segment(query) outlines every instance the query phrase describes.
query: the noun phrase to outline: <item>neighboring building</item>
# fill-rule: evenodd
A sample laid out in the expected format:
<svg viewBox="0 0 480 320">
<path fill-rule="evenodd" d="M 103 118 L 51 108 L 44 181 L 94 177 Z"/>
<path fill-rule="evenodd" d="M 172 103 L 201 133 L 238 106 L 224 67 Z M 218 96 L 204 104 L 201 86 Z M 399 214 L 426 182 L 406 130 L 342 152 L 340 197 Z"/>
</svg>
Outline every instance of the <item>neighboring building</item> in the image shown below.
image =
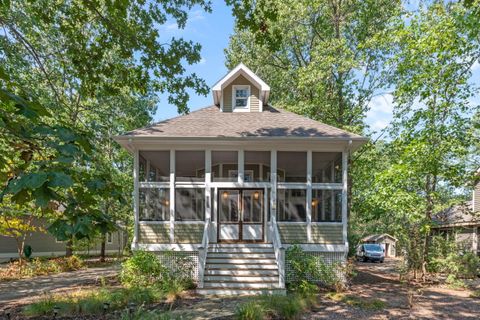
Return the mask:
<svg viewBox="0 0 480 320">
<path fill-rule="evenodd" d="M 480 181 L 477 181 L 473 193 L 472 201 L 453 206 L 435 215 L 434 220 L 436 223 L 433 234 L 443 234 L 449 238 L 453 238 L 458 244 L 462 246 L 464 250 L 470 250 L 477 253 L 480 257 Z"/>
<path fill-rule="evenodd" d="M 269 105 L 270 87 L 241 63 L 212 88 L 214 105 L 119 136 L 114 139 L 134 155 L 134 206 L 135 224 L 132 248 L 157 252 L 163 260 L 172 255 L 163 255 L 162 251 L 173 249 L 176 255 L 189 256 L 198 268 L 195 273 L 200 293 L 230 293 L 283 292 L 285 288 L 285 264 L 284 249 L 290 245 L 297 243 L 312 254 L 323 256 L 327 262 L 344 261 L 348 250 L 347 235 L 347 156 L 366 142 L 365 138 Z"/>
<path fill-rule="evenodd" d="M 370 243 L 379 244 L 383 247 L 385 255 L 385 257 L 395 257 L 396 255 L 396 245 L 397 239 L 394 237 L 388 234 L 373 234 L 375 235 L 370 235 L 362 239 L 362 243 Z"/>
<path fill-rule="evenodd" d="M 65 243 L 57 241 L 52 235 L 45 231 L 36 231 L 28 234 L 25 241 L 25 246 L 30 245 L 32 248 L 32 257 L 49 257 L 65 255 L 66 247 Z M 0 235 L 0 263 L 14 259 L 18 259 L 17 243 L 15 238 Z M 107 235 L 106 250 L 106 254 L 121 254 L 125 245 L 125 240 L 122 231 L 117 231 Z M 100 242 L 93 242 L 88 248 L 76 253 L 87 254 L 99 254 L 101 245 Z M 34 220 L 33 225 L 42 229 L 40 230 L 46 230 L 47 227 L 45 223 L 40 220 Z"/>
</svg>

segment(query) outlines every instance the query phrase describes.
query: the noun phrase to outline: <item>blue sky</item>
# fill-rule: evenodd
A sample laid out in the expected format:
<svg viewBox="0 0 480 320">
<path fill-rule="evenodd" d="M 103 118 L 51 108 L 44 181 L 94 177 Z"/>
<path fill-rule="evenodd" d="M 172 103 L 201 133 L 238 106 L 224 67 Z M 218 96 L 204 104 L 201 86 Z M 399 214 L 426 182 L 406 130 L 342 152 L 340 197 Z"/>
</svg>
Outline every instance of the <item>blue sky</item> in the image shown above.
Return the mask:
<svg viewBox="0 0 480 320">
<path fill-rule="evenodd" d="M 171 36 L 180 37 L 202 44 L 202 58 L 201 62 L 192 66 L 187 66 L 187 71 L 194 72 L 206 81 L 207 85 L 211 86 L 226 74 L 224 50 L 228 45 L 230 35 L 233 33 L 234 21 L 230 8 L 226 6 L 224 0 L 212 0 L 212 13 L 207 13 L 199 8 L 194 8 L 190 13 L 188 22 L 184 29 L 178 29 L 177 24 L 173 21 L 168 22 L 162 26 L 160 30 L 162 37 L 170 38 Z M 378 132 L 387 126 L 392 119 L 393 103 L 391 95 L 387 93 L 373 98 L 371 102 L 371 108 L 367 115 L 366 120 L 372 131 Z M 175 106 L 169 105 L 164 95 L 153 120 L 156 121 L 162 120 L 177 116 L 177 111 Z M 205 97 L 197 95 L 192 91 L 189 106 L 191 111 L 198 109 L 205 106 L 211 105 L 213 101 L 211 94 Z M 480 82 L 480 65 L 477 61 L 473 69 L 474 74 L 472 81 L 478 85 Z M 478 97 L 474 102 L 479 103 Z"/>
</svg>

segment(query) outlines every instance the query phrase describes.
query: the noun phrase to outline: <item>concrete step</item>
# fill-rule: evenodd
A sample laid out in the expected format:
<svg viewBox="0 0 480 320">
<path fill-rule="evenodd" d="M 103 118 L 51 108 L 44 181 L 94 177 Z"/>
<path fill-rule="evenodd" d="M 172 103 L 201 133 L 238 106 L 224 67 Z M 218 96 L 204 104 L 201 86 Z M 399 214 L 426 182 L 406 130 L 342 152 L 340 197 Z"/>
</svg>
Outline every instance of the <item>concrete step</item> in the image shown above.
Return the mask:
<svg viewBox="0 0 480 320">
<path fill-rule="evenodd" d="M 273 276 L 277 276 L 278 278 L 278 270 L 276 269 L 247 269 L 243 270 L 239 269 L 206 269 L 205 272 L 205 276 L 216 276 L 214 275 L 221 276 L 262 276 L 266 275 Z"/>
<path fill-rule="evenodd" d="M 221 248 L 219 247 L 226 248 L 273 248 L 273 245 L 270 243 L 216 243 L 218 244 L 211 243 L 210 245 L 209 243 L 209 248 Z"/>
<path fill-rule="evenodd" d="M 269 253 L 255 252 L 210 252 L 207 254 L 207 258 L 243 258 L 241 259 L 248 258 L 250 259 L 255 258 L 260 259 L 264 258 L 271 259 L 275 259 L 275 255 L 273 252 Z"/>
<path fill-rule="evenodd" d="M 234 252 L 232 253 L 238 252 L 238 253 L 242 252 L 249 253 L 272 253 L 274 252 L 273 247 L 209 247 L 208 249 L 208 253 L 223 252 L 227 253 L 230 252 Z"/>
<path fill-rule="evenodd" d="M 230 282 L 261 283 L 268 282 L 270 283 L 274 282 L 278 282 L 278 275 L 276 276 L 270 276 L 262 275 L 264 276 L 244 275 L 205 275 L 204 277 L 204 281 L 207 282 L 222 282 L 220 281 Z"/>
<path fill-rule="evenodd" d="M 233 269 L 252 270 L 256 269 L 263 270 L 269 269 L 270 270 L 278 270 L 278 267 L 275 261 L 272 262 L 268 264 L 249 263 L 247 264 L 223 263 L 208 263 L 207 261 L 206 270 L 215 270 L 213 269 L 220 270 Z"/>
<path fill-rule="evenodd" d="M 255 257 L 251 258 L 246 258 L 248 257 L 242 258 L 212 258 L 207 256 L 206 263 L 209 264 L 276 264 L 276 263 L 275 259 L 263 258 L 260 259 Z"/>
<path fill-rule="evenodd" d="M 202 289 L 196 289 L 197 294 L 202 295 L 208 295 L 227 296 L 236 295 L 234 296 L 241 295 L 286 295 L 286 289 L 277 289 L 273 288 L 269 289 L 263 289 L 241 288 L 234 289 L 226 288 L 204 288 Z"/>
<path fill-rule="evenodd" d="M 231 282 L 221 281 L 223 282 L 204 281 L 204 287 L 205 289 L 212 288 L 218 288 L 241 289 L 269 289 L 278 288 L 279 284 L 277 279 L 277 281 L 271 282 Z"/>
</svg>

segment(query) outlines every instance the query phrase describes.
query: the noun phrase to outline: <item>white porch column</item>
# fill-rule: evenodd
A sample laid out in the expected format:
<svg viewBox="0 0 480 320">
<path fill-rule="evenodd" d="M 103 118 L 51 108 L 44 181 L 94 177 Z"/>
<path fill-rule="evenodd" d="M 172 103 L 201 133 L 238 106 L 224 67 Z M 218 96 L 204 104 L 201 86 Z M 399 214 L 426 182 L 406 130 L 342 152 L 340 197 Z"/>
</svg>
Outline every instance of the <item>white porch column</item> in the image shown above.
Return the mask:
<svg viewBox="0 0 480 320">
<path fill-rule="evenodd" d="M 244 150 L 242 149 L 243 150 L 238 150 L 238 182 L 241 184 L 245 183 L 244 182 Z"/>
<path fill-rule="evenodd" d="M 276 216 L 277 208 L 277 151 L 275 150 L 271 150 L 271 162 L 270 167 L 271 172 L 270 176 L 271 182 L 271 192 L 270 201 L 271 219 L 272 223 L 276 224 L 277 214 Z"/>
<path fill-rule="evenodd" d="M 211 181 L 211 150 L 205 150 L 205 220 L 211 219 L 212 215 L 211 200 L 212 195 L 211 194 L 211 189 L 210 185 Z"/>
<path fill-rule="evenodd" d="M 307 154 L 307 182 L 306 199 L 307 203 L 306 210 L 307 235 L 307 241 L 311 243 L 311 239 L 312 217 L 312 151 L 308 149 Z"/>
<path fill-rule="evenodd" d="M 348 163 L 348 149 L 345 149 L 342 153 L 342 207 L 341 205 L 342 210 L 342 214 L 343 236 L 343 242 L 347 244 L 347 227 L 348 225 L 347 216 L 348 204 L 347 206 L 348 197 L 347 199 L 348 185 L 348 167 L 347 169 Z"/>
<path fill-rule="evenodd" d="M 134 234 L 132 244 L 133 249 L 138 249 L 139 219 L 139 151 L 135 148 L 134 155 L 133 173 L 134 185 L 133 197 L 134 215 Z"/>
<path fill-rule="evenodd" d="M 169 185 L 170 195 L 170 242 L 173 243 L 174 241 L 174 237 L 175 215 L 175 150 L 171 149 L 173 150 L 170 150 L 170 181 Z"/>
</svg>

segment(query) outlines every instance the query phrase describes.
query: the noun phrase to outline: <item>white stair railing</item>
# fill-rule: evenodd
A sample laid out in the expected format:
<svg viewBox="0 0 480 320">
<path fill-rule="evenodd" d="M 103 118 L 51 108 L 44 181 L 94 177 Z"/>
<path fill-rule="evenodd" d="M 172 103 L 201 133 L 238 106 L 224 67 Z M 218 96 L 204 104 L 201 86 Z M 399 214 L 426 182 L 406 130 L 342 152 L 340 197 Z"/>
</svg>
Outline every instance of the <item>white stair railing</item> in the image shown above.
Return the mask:
<svg viewBox="0 0 480 320">
<path fill-rule="evenodd" d="M 272 221 L 270 223 L 269 228 L 270 238 L 272 242 L 274 250 L 278 268 L 279 276 L 279 288 L 284 289 L 285 287 L 285 249 L 282 245 L 281 240 L 276 221 L 275 217 L 272 217 Z"/>
<path fill-rule="evenodd" d="M 204 231 L 202 241 L 202 243 L 198 250 L 199 250 L 199 273 L 198 278 L 199 276 L 198 287 L 200 288 L 204 288 L 204 277 L 206 264 L 206 260 L 208 249 L 209 242 L 210 222 L 210 218 L 207 218 L 204 227 Z"/>
</svg>

